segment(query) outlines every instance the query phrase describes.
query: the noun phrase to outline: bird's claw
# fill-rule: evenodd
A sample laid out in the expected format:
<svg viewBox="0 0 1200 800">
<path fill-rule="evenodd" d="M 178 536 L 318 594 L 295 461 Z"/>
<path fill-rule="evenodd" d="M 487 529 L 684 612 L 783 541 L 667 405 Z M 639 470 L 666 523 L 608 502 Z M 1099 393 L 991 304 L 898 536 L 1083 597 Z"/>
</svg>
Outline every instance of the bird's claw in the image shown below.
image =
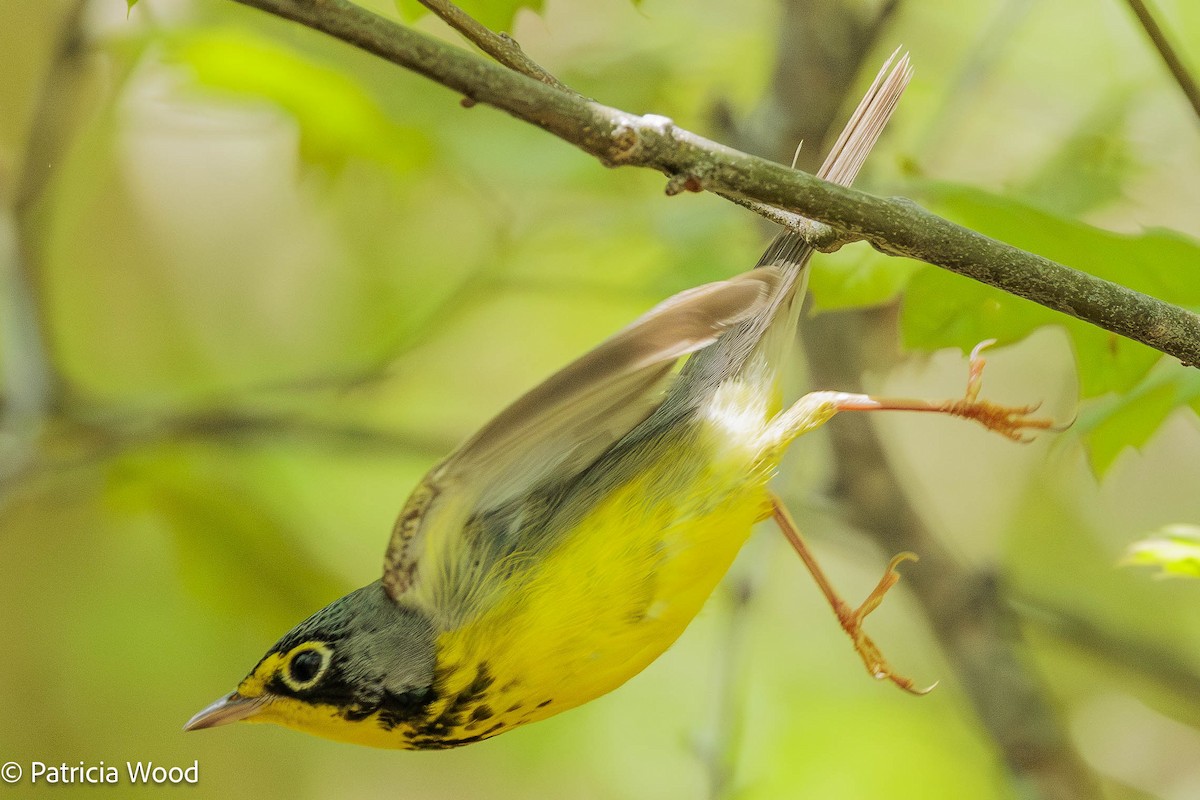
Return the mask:
<svg viewBox="0 0 1200 800">
<path fill-rule="evenodd" d="M 1032 416 L 1040 407 L 1040 403 L 1021 406 L 1007 406 L 979 399 L 986 360 L 981 351 L 996 343 L 995 338 L 978 343 L 970 353 L 966 391 L 962 399 L 948 402 L 940 409 L 955 416 L 975 420 L 989 429 L 1017 442 L 1029 442 L 1033 438 L 1028 432 L 1043 430 L 1055 430 L 1059 428 L 1051 419 Z"/>
<path fill-rule="evenodd" d="M 925 688 L 916 688 L 912 680 L 897 673 L 890 666 L 878 647 L 863 629 L 863 623 L 868 615 L 878 608 L 887 593 L 901 579 L 897 567 L 905 561 L 917 561 L 917 556 L 909 551 L 899 554 L 892 559 L 876 587 L 856 609 L 851 609 L 844 603 L 840 603 L 835 609 L 840 623 L 852 640 L 856 650 L 870 674 L 878 680 L 886 679 L 905 691 L 915 695 L 925 695 L 937 686 L 937 682 Z"/>
</svg>

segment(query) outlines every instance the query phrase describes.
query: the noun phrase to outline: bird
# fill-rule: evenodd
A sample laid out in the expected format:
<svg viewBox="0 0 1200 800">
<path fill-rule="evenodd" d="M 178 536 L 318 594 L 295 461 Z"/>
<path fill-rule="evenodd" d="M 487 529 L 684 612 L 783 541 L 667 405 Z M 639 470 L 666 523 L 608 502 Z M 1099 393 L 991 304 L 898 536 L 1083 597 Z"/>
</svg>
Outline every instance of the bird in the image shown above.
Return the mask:
<svg viewBox="0 0 1200 800">
<path fill-rule="evenodd" d="M 863 629 L 863 621 L 898 579 L 899 554 L 866 601 L 854 609 L 834 592 L 769 483 L 790 443 L 842 411 L 896 408 L 944 413 L 976 420 L 1014 440 L 1049 424 L 1031 416 L 1034 406 L 1006 408 L 978 398 L 982 359 L 973 352 L 966 397 L 950 402 L 894 401 L 835 391 L 811 392 L 785 408 L 780 383 L 795 337 L 812 249 L 802 224 L 779 233 L 751 271 L 673 295 L 515 401 L 429 471 L 412 492 L 393 525 L 382 578 L 327 605 L 280 638 L 233 691 L 190 718 L 184 730 L 209 728 L 240 720 L 273 723 L 332 739 L 390 749 L 444 749 L 478 742 L 581 705 L 614 690 L 653 662 L 680 636 L 723 577 L 756 523 L 773 518 L 811 570 L 870 673 L 916 693 L 913 683 L 893 670 Z M 912 72 L 905 56 L 884 66 L 837 141 L 817 176 L 849 186 L 887 123 Z"/>
</svg>

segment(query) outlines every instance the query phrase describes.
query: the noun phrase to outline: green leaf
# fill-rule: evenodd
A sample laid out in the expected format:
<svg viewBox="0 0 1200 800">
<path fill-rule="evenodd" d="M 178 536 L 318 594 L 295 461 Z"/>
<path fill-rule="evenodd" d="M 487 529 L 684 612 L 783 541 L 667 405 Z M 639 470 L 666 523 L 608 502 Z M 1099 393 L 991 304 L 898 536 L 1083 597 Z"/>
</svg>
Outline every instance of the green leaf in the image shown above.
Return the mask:
<svg viewBox="0 0 1200 800">
<path fill-rule="evenodd" d="M 1146 539 L 1133 543 L 1127 550 L 1123 563 L 1129 565 L 1147 565 L 1160 567 L 1162 576 L 1175 576 L 1200 577 L 1200 526 L 1185 524 L 1169 525 Z"/>
<path fill-rule="evenodd" d="M 1200 379 L 1194 371 L 1164 359 L 1157 351 L 1094 326 L 941 269 L 924 268 L 913 277 L 904 298 L 901 325 L 906 346 L 926 350 L 957 346 L 965 351 L 983 339 L 994 338 L 1001 344 L 1018 341 L 1042 326 L 1055 325 L 1066 330 L 1075 354 L 1082 398 L 1116 395 L 1085 409 L 1078 428 L 1087 444 L 1092 468 L 1101 475 L 1125 448 L 1143 446 L 1175 409 L 1189 406 L 1200 411 Z M 1131 236 L 1104 230 L 977 188 L 932 183 L 921 190 L 921 198 L 935 211 L 968 227 L 1065 264 L 1193 310 L 1200 307 L 1200 282 L 1195 276 L 1200 259 L 1200 243 L 1175 232 L 1158 229 Z M 1151 372 L 1161 362 L 1161 371 Z"/>
<path fill-rule="evenodd" d="M 127 18 L 129 13 L 131 12 L 133 7 L 137 4 L 138 0 L 126 0 L 127 6 Z"/>
<path fill-rule="evenodd" d="M 190 68 L 198 82 L 206 87 L 269 102 L 290 114 L 299 126 L 302 151 L 308 160 L 338 167 L 349 158 L 369 160 L 403 171 L 425 162 L 432 149 L 431 140 L 422 131 L 392 122 L 355 78 L 326 63 L 315 61 L 275 42 L 241 30 L 209 29 L 182 33 L 171 42 L 170 55 Z"/>
<path fill-rule="evenodd" d="M 1105 473 L 1120 454 L 1128 447 L 1138 448 L 1145 444 L 1172 413 L 1185 406 L 1200 411 L 1200 371 L 1163 363 L 1130 392 L 1112 395 L 1089 405 L 1081 414 L 1074 428 L 1086 440 L 1090 465 L 1097 474 Z"/>
<path fill-rule="evenodd" d="M 527 8 L 536 13 L 541 13 L 544 7 L 544 0 L 469 0 L 461 1 L 457 4 L 471 16 L 485 26 L 494 31 L 512 31 L 516 14 L 521 8 Z M 396 0 L 396 7 L 404 20 L 412 22 L 429 13 L 428 9 L 416 0 Z"/>
<path fill-rule="evenodd" d="M 970 228 L 1076 268 L 1194 310 L 1200 306 L 1200 280 L 1195 280 L 1195 265 L 1200 262 L 1200 243 L 1168 230 L 1148 230 L 1136 236 L 1107 231 L 1030 206 L 1019 201 L 971 187 L 948 184 L 927 184 L 921 188 L 920 198 L 939 213 Z M 928 350 L 952 346 L 968 349 L 982 339 L 995 338 L 1001 343 L 1016 341 L 1045 325 L 1058 325 L 1067 330 L 1076 354 L 1083 397 L 1093 397 L 1112 391 L 1127 392 L 1141 381 L 1161 356 L 1157 351 L 1046 308 L 939 269 L 924 269 L 914 275 L 905 298 L 901 327 L 907 346 Z"/>
<path fill-rule="evenodd" d="M 925 266 L 919 262 L 887 256 L 865 245 L 851 245 L 831 254 L 814 259 L 809 287 L 813 297 L 815 310 L 823 311 L 874 306 L 894 302 L 904 290 L 913 276 Z"/>
</svg>

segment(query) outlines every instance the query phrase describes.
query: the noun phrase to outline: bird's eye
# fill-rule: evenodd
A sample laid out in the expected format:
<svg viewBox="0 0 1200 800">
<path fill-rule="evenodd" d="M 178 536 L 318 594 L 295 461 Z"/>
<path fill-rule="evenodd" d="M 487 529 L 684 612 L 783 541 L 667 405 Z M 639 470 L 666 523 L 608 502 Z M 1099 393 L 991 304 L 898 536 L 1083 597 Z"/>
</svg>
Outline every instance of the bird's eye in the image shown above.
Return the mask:
<svg viewBox="0 0 1200 800">
<path fill-rule="evenodd" d="M 312 688 L 323 676 L 331 660 L 332 652 L 326 645 L 318 643 L 309 643 L 298 647 L 294 650 L 281 676 L 286 684 L 294 691 L 302 691 Z"/>
</svg>

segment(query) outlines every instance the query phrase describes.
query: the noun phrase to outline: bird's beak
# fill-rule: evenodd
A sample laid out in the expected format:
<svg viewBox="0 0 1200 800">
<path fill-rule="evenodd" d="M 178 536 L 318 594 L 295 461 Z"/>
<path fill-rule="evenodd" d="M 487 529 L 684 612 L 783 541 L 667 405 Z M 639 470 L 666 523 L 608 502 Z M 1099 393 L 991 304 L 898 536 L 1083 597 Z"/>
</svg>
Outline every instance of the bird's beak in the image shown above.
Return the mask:
<svg viewBox="0 0 1200 800">
<path fill-rule="evenodd" d="M 251 717 L 260 711 L 272 696 L 265 694 L 255 697 L 246 697 L 234 692 L 219 699 L 193 716 L 185 725 L 183 729 L 188 731 L 215 727 Z"/>
</svg>

